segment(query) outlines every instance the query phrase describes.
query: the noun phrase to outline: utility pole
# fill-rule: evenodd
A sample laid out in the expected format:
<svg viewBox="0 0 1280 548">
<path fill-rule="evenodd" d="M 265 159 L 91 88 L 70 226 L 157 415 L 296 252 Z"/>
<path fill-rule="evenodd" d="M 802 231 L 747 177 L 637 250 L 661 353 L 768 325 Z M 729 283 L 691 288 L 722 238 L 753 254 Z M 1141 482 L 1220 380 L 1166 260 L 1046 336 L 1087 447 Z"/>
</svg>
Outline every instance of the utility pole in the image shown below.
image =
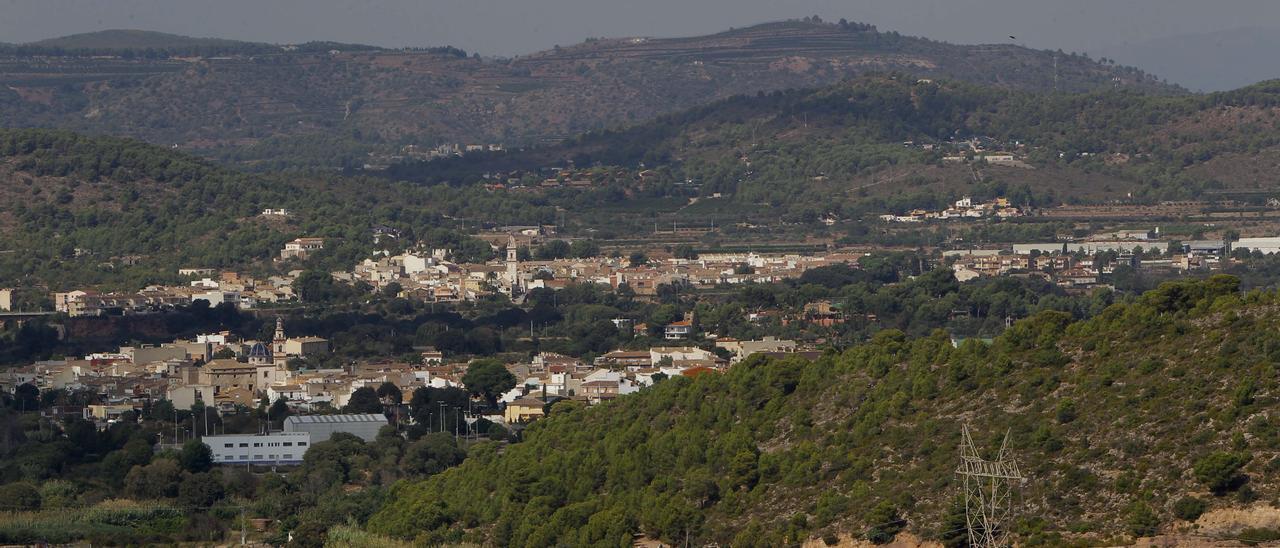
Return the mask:
<svg viewBox="0 0 1280 548">
<path fill-rule="evenodd" d="M 1054 91 L 1057 92 L 1058 90 L 1058 80 L 1059 76 L 1058 69 L 1058 56 L 1055 51 L 1053 59 L 1053 65 L 1054 73 L 1053 71 L 1054 85 Z"/>
<path fill-rule="evenodd" d="M 1013 481 L 1025 482 L 1016 462 L 1009 454 L 1009 444 L 1010 432 L 1006 433 L 996 460 L 991 461 L 981 458 L 972 440 L 967 423 L 964 424 L 960 449 L 961 461 L 955 473 L 962 477 L 966 515 L 966 527 L 970 546 L 976 548 L 1001 548 L 1009 546 L 1006 538 L 1006 525 L 1013 511 L 1012 504 Z"/>
</svg>

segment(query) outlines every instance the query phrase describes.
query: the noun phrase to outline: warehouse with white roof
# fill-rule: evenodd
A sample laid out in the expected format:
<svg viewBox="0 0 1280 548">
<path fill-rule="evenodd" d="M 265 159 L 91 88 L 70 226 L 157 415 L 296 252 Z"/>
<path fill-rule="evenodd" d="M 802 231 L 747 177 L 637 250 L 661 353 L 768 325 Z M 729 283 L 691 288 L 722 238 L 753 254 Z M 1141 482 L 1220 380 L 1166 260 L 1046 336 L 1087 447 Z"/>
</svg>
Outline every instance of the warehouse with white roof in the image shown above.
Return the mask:
<svg viewBox="0 0 1280 548">
<path fill-rule="evenodd" d="M 283 427 L 285 432 L 309 432 L 312 444 L 326 441 L 335 433 L 347 433 L 357 436 L 366 441 L 373 441 L 382 427 L 388 424 L 387 418 L 381 414 L 337 414 L 333 415 L 298 415 L 286 417 Z"/>
</svg>

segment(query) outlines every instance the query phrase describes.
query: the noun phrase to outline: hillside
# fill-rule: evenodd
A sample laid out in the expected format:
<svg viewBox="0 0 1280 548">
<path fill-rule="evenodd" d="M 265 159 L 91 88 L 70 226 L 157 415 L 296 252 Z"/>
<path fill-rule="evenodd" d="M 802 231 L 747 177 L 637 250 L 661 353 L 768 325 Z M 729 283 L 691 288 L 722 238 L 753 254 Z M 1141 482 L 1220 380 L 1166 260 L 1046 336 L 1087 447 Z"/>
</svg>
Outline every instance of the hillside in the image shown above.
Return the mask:
<svg viewBox="0 0 1280 548">
<path fill-rule="evenodd" d="M 214 38 L 198 38 L 152 31 L 125 29 L 111 29 L 101 31 L 76 34 L 32 42 L 25 45 L 38 48 L 54 48 L 68 50 L 130 50 L 163 49 L 226 48 L 241 48 L 253 46 L 265 49 L 269 45 Z"/>
<path fill-rule="evenodd" d="M 1020 546 L 1119 545 L 1136 536 L 1184 531 L 1206 509 L 1238 507 L 1277 497 L 1280 447 L 1275 410 L 1280 391 L 1275 369 L 1280 298 L 1275 292 L 1239 294 L 1236 279 L 1220 275 L 1205 281 L 1172 283 L 1078 324 L 1062 313 L 1046 312 L 1018 323 L 989 345 L 973 340 L 954 348 L 946 333 L 915 340 L 884 331 L 865 344 L 815 361 L 750 359 L 725 373 L 664 380 L 654 388 L 585 410 L 562 402 L 524 432 L 521 444 L 474 447 L 463 464 L 433 477 L 399 484 L 368 523 L 370 531 L 432 544 L 462 541 L 506 546 L 628 545 L 634 533 L 673 543 L 767 546 L 794 545 L 811 538 L 889 538 L 900 528 L 959 547 L 964 523 L 956 475 L 961 426 L 970 423 L 981 451 L 993 452 L 1008 429 L 1012 452 L 1027 479 L 1019 488 L 1009 532 Z M 1228 537 L 1274 538 L 1275 531 L 1218 531 Z M 1201 528 L 1197 541 L 1212 540 L 1213 533 Z"/>
<path fill-rule="evenodd" d="M 316 265 L 346 267 L 367 254 L 372 241 L 370 228 L 388 225 L 431 242 L 430 230 L 445 225 L 442 214 L 483 217 L 500 210 L 512 220 L 538 223 L 552 217 L 551 209 L 518 200 L 474 199 L 476 191 L 420 188 L 373 179 L 245 175 L 189 155 L 128 139 L 92 137 L 54 130 L 0 130 L 0 276 L 7 284 L 72 286 L 99 283 L 133 289 L 176 277 L 176 269 L 193 265 L 205 267 L 263 268 L 287 240 L 301 236 L 327 237 L 332 244 Z M 263 208 L 288 209 L 294 214 L 286 220 L 261 218 Z"/>
<path fill-rule="evenodd" d="M 363 165 L 368 150 L 394 152 L 407 143 L 431 147 L 443 142 L 502 143 L 508 147 L 567 137 L 588 130 L 628 125 L 735 95 L 826 85 L 871 72 L 900 71 L 927 78 L 953 78 L 1015 89 L 1077 91 L 1120 88 L 1167 93 L 1181 91 L 1135 69 L 1103 64 L 1081 56 L 1004 45 L 962 46 L 879 32 L 869 25 L 788 22 L 761 25 L 708 36 L 676 39 L 602 39 L 507 60 L 470 57 L 456 49 L 373 51 L 334 47 L 195 58 L 102 59 L 67 57 L 38 61 L 16 50 L 0 62 L 0 113 L 11 126 L 51 126 L 130 136 L 166 145 L 175 144 L 243 163 L 295 158 L 294 165 Z"/>
<path fill-rule="evenodd" d="M 590 132 L 559 145 L 392 166 L 390 179 L 449 184 L 492 183 L 492 173 L 533 173 L 539 184 L 550 166 L 614 166 L 628 174 L 599 182 L 587 196 L 565 203 L 584 219 L 616 205 L 664 195 L 682 203 L 630 207 L 637 221 L 652 225 L 656 213 L 682 224 L 787 221 L 814 224 L 824 215 L 853 221 L 918 208 L 937 209 L 966 194 L 977 198 L 1012 197 L 1020 205 L 1041 208 L 1065 204 L 1122 202 L 1152 204 L 1164 201 L 1234 199 L 1261 205 L 1277 191 L 1267 177 L 1280 150 L 1280 84 L 1268 82 L 1230 92 L 1202 95 L 1158 96 L 1122 91 L 1058 94 L 1021 93 L 949 80 L 921 81 L 897 73 L 863 77 L 827 87 L 727 99 L 617 131 Z M 1019 162 L 1008 164 L 958 161 L 979 146 L 989 153 L 1013 153 Z M 607 223 L 618 226 L 628 212 L 609 211 Z M 676 209 L 692 198 L 702 200 L 694 207 Z"/>
</svg>

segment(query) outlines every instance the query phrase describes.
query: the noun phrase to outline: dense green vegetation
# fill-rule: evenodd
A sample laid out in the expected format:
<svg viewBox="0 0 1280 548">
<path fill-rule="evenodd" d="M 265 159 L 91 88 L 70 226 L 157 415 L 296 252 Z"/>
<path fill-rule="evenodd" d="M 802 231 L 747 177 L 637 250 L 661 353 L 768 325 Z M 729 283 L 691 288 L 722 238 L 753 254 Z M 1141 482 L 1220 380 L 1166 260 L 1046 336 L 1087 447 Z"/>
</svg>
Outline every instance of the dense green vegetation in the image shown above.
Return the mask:
<svg viewBox="0 0 1280 548">
<path fill-rule="evenodd" d="M 670 379 L 645 392 L 589 409 L 560 408 L 524 432 L 524 441 L 503 451 L 477 445 L 460 467 L 425 480 L 401 483 L 368 524 L 372 531 L 430 543 L 463 540 L 518 546 L 565 544 L 628 545 L 635 531 L 676 543 L 683 539 L 775 547 L 839 530 L 882 539 L 893 534 L 872 516 L 900 516 L 908 528 L 933 538 L 953 538 L 956 451 L 961 423 L 972 422 L 984 450 L 990 450 L 1007 427 L 1013 433 L 1014 451 L 1030 481 L 1021 490 L 1026 509 L 1011 532 L 1024 545 L 1060 545 L 1082 536 L 1121 538 L 1203 510 L 1188 494 L 1211 507 L 1276 496 L 1272 463 L 1280 451 L 1271 409 L 1279 392 L 1275 372 L 1280 342 L 1273 330 L 1280 293 L 1239 293 L 1236 279 L 1220 275 L 1205 281 L 1168 283 L 1129 304 L 1113 305 L 1093 319 L 1073 323 L 1067 314 L 1046 311 L 1016 324 L 988 346 L 973 340 L 954 348 L 944 333 L 913 339 L 893 330 L 881 332 L 870 342 L 815 361 L 750 359 L 724 374 Z"/>
</svg>

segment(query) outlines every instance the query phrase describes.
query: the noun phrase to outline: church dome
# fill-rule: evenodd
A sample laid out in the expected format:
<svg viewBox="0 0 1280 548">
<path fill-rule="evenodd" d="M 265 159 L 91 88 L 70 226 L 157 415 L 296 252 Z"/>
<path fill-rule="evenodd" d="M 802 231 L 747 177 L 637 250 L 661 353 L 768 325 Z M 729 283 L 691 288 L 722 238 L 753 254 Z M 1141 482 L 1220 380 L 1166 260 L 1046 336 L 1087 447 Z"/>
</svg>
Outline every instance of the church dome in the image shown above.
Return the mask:
<svg viewBox="0 0 1280 548">
<path fill-rule="evenodd" d="M 262 359 L 269 359 L 272 357 L 272 353 L 269 347 L 260 342 L 256 342 L 251 348 L 247 356 L 251 359 L 257 358 Z"/>
</svg>

